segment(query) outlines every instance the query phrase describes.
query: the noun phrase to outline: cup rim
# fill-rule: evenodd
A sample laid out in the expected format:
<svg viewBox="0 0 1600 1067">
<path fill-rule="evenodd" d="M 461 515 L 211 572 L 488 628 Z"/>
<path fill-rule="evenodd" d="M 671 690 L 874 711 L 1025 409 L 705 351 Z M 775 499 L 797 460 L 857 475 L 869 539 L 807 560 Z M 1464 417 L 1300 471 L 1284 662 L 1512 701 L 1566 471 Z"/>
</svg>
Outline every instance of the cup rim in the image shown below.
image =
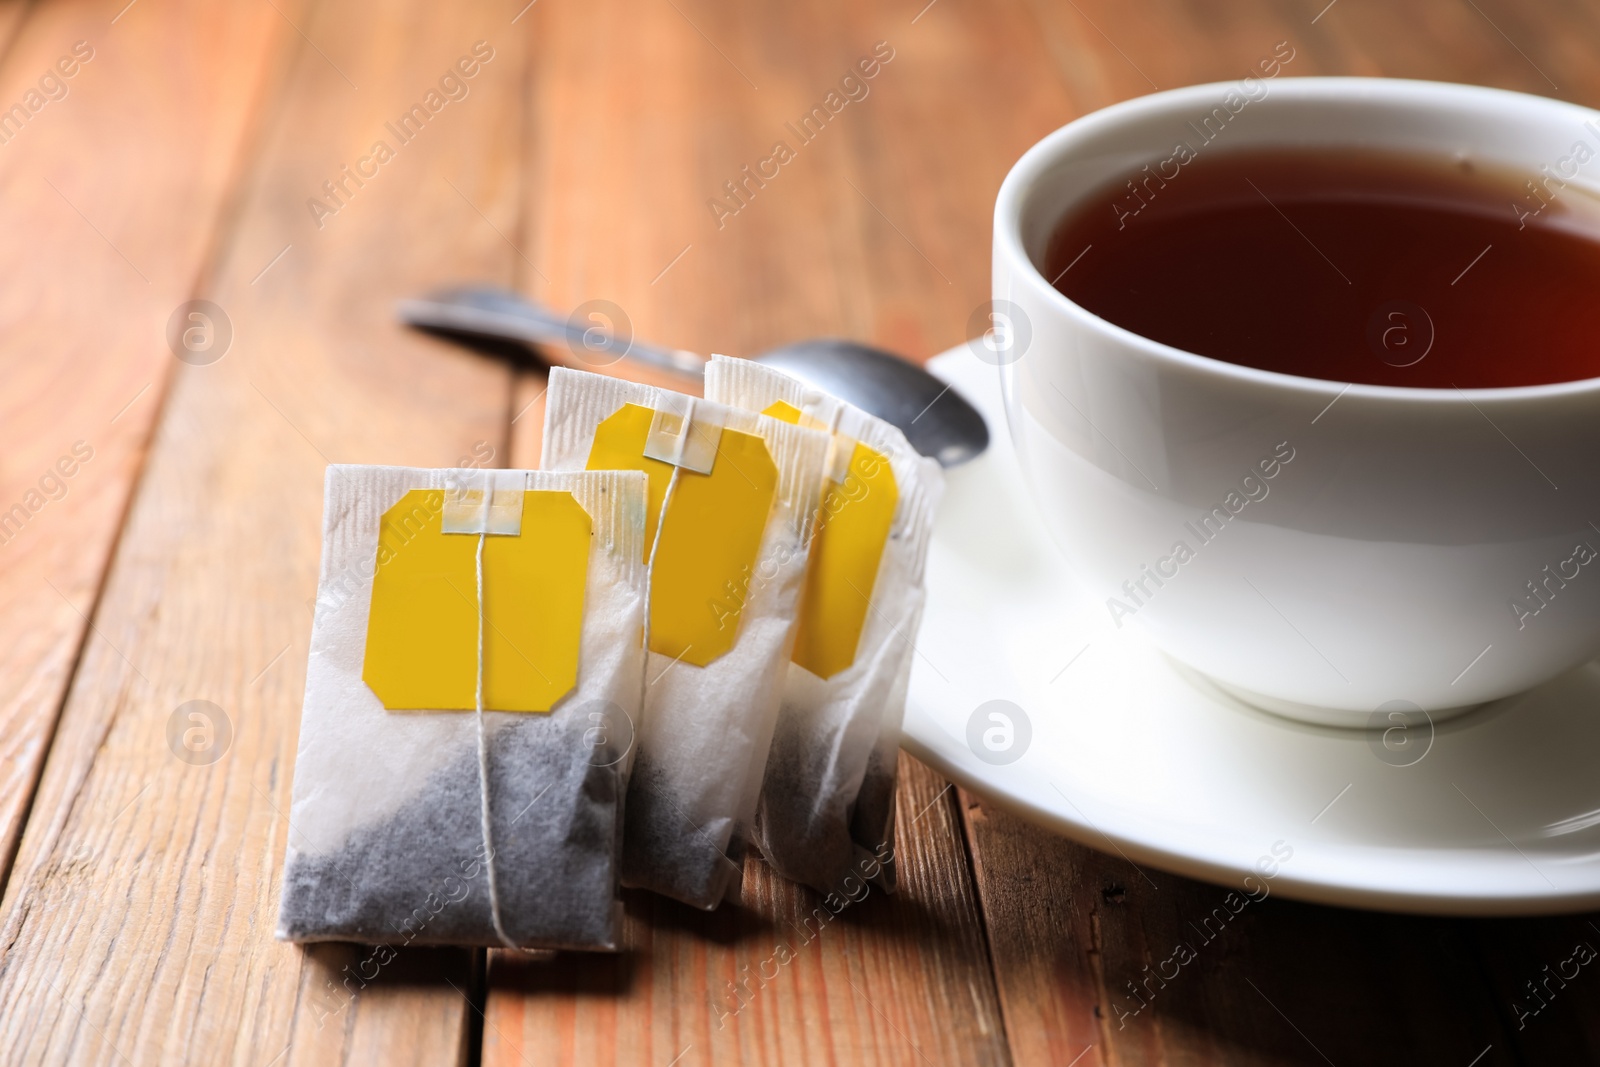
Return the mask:
<svg viewBox="0 0 1600 1067">
<path fill-rule="evenodd" d="M 1050 165 L 1067 154 L 1075 141 L 1121 123 L 1188 107 L 1234 88 L 1237 82 L 1211 82 L 1136 96 L 1088 113 L 1051 132 L 1028 149 L 1008 171 L 997 196 L 995 211 L 996 252 L 1023 266 L 1011 274 L 1014 286 L 1019 278 L 1035 295 L 1085 326 L 1105 332 L 1141 356 L 1171 368 L 1297 394 L 1458 405 L 1482 402 L 1509 402 L 1600 394 L 1600 375 L 1565 382 L 1483 388 L 1399 386 L 1337 381 L 1257 368 L 1198 354 L 1148 338 L 1089 311 L 1049 283 L 1022 245 L 1021 214 L 1037 179 Z M 1477 85 L 1415 79 L 1341 76 L 1288 76 L 1274 82 L 1273 94 L 1299 100 L 1353 100 L 1387 96 L 1415 104 L 1468 100 L 1484 106 L 1535 108 L 1569 112 L 1577 120 L 1600 121 L 1600 111 L 1549 97 Z"/>
</svg>

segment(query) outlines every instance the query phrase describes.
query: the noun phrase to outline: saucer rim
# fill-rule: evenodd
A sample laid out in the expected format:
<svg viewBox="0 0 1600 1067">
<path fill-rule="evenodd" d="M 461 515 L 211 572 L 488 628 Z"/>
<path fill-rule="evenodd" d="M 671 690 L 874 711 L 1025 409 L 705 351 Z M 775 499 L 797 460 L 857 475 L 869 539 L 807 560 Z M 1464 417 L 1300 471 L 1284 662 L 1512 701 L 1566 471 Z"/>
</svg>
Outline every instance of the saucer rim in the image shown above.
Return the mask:
<svg viewBox="0 0 1600 1067">
<path fill-rule="evenodd" d="M 1297 902 L 1379 912 L 1469 918 L 1496 918 L 1578 914 L 1600 909 L 1600 886 L 1580 891 L 1524 889 L 1500 893 L 1383 887 L 1356 875 L 1340 881 L 1323 874 L 1307 876 L 1285 866 L 1271 880 L 1271 893 Z M 902 732 L 902 747 L 910 754 L 974 796 L 1032 824 L 1106 855 L 1106 841 L 1132 865 L 1144 864 L 1160 872 L 1182 876 L 1224 888 L 1237 888 L 1246 876 L 1260 877 L 1254 869 L 1157 844 L 1127 833 L 1106 830 L 1103 826 L 1077 822 L 1063 811 L 1038 804 L 1030 797 L 982 778 L 983 768 L 965 765 L 959 757 L 952 759 L 911 732 Z M 1453 858 L 1480 857 L 1487 851 L 1495 851 L 1500 861 L 1507 858 L 1496 850 L 1438 849 L 1420 853 L 1419 865 L 1439 865 Z M 1394 850 L 1388 846 L 1354 845 L 1343 847 L 1353 853 Z M 1318 848 L 1325 853 L 1338 847 L 1324 844 Z"/>
</svg>

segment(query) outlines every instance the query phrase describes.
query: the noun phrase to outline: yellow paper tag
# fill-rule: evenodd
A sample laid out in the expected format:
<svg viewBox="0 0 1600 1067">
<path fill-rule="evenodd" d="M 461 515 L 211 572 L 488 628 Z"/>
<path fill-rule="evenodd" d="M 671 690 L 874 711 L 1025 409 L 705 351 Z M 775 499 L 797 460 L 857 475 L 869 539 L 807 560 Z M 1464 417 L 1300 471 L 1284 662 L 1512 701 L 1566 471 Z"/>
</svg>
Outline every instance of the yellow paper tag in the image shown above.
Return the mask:
<svg viewBox="0 0 1600 1067">
<path fill-rule="evenodd" d="M 649 408 L 629 403 L 598 425 L 587 463 L 588 470 L 640 470 L 648 479 L 645 560 L 656 546 L 651 583 L 650 650 L 698 666 L 705 666 L 733 648 L 749 584 L 776 493 L 777 469 L 762 437 L 724 428 L 721 432 L 715 460 L 709 475 L 680 468 L 671 503 L 663 519 L 662 505 L 675 468 L 670 464 L 643 455 L 654 412 Z"/>
<path fill-rule="evenodd" d="M 362 678 L 389 710 L 475 710 L 478 634 L 477 565 L 478 534 L 442 533 L 444 490 L 412 490 L 382 516 Z M 483 548 L 484 707 L 496 711 L 547 712 L 575 686 L 592 524 L 589 516 L 568 491 L 525 492 L 519 535 L 486 535 Z"/>
<path fill-rule="evenodd" d="M 793 425 L 799 425 L 803 413 L 797 408 L 783 400 L 777 400 L 761 413 Z"/>
<path fill-rule="evenodd" d="M 792 661 L 826 680 L 852 665 L 870 606 L 870 600 L 898 500 L 897 484 L 887 456 L 856 442 L 843 482 L 829 481 L 811 548 Z M 791 405 L 778 400 L 762 413 L 790 423 L 798 423 L 802 414 Z"/>
</svg>

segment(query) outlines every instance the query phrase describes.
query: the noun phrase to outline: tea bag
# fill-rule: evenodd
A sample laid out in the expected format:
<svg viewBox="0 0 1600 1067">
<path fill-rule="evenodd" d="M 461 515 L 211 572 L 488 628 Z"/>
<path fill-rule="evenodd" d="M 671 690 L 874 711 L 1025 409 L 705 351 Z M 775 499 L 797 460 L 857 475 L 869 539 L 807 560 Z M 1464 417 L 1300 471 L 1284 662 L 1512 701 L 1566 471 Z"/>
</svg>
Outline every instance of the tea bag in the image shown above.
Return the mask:
<svg viewBox="0 0 1600 1067">
<path fill-rule="evenodd" d="M 893 839 L 894 796 L 901 725 L 916 634 L 923 603 L 923 572 L 933 513 L 944 483 L 937 463 L 916 453 L 897 428 L 761 364 L 718 356 L 705 369 L 707 398 L 831 432 L 832 451 L 800 614 L 796 647 L 788 672 L 758 812 L 756 844 L 778 873 L 824 892 L 838 891 L 849 874 L 894 890 Z"/>
<path fill-rule="evenodd" d="M 827 435 L 684 395 L 616 379 L 557 368 L 551 372 L 543 447 L 544 464 L 557 470 L 624 468 L 645 471 L 650 480 L 646 531 L 650 592 L 647 644 L 650 649 L 637 759 L 627 799 L 622 884 L 654 890 L 700 908 L 713 908 L 740 882 L 745 837 L 755 809 L 792 644 L 809 538 L 829 442 Z"/>
<path fill-rule="evenodd" d="M 323 551 L 296 765 L 278 937 L 296 941 L 344 940 L 386 945 L 437 944 L 588 949 L 614 949 L 621 919 L 617 887 L 621 816 L 643 686 L 645 477 L 639 473 L 439 470 L 334 465 L 327 469 Z"/>
</svg>

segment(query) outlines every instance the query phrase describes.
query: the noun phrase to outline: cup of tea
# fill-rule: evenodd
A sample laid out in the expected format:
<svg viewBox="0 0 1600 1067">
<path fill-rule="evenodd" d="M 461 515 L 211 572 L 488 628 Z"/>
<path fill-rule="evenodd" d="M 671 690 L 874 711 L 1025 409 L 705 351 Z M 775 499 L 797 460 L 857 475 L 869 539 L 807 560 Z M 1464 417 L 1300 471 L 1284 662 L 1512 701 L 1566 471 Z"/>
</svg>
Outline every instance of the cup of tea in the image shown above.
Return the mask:
<svg viewBox="0 0 1600 1067">
<path fill-rule="evenodd" d="M 1479 87 L 1384 79 L 1255 77 L 1135 98 L 1076 120 L 1037 143 L 1009 172 L 996 202 L 993 286 L 1000 366 L 1011 432 L 1045 523 L 1112 627 L 1139 627 L 1166 653 L 1250 704 L 1306 721 L 1364 727 L 1382 707 L 1416 706 L 1436 718 L 1527 690 L 1600 655 L 1600 311 L 1600 113 L 1549 99 Z"/>
</svg>

